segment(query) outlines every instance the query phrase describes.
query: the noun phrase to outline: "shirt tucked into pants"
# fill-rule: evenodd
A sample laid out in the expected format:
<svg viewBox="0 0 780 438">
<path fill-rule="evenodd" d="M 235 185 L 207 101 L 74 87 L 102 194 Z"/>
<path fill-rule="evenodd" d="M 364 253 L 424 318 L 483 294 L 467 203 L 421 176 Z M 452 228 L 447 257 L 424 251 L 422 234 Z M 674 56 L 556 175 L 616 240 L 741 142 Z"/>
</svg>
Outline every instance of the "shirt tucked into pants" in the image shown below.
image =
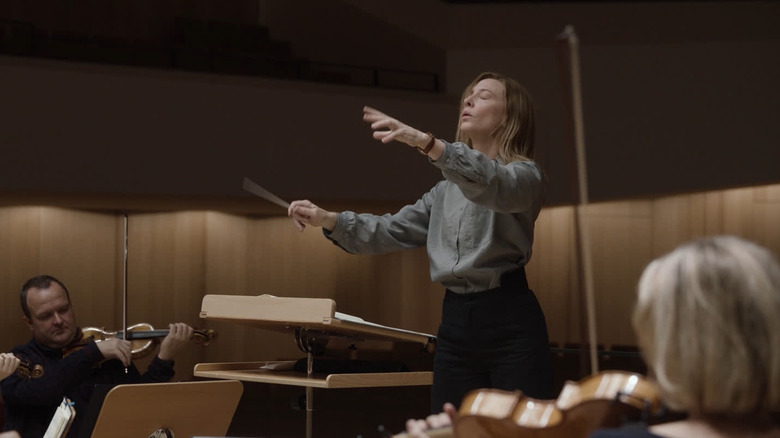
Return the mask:
<svg viewBox="0 0 780 438">
<path fill-rule="evenodd" d="M 470 390 L 488 388 L 501 389 L 511 391 L 520 389 L 528 398 L 553 399 L 551 359 L 545 317 L 534 293 L 529 289 L 523 267 L 503 276 L 499 287 L 482 292 L 461 294 L 446 290 L 442 308 L 442 321 L 438 331 L 434 363 L 434 377 L 431 406 L 433 413 L 441 412 L 444 403 L 449 402 L 459 407 L 464 397 Z"/>
</svg>

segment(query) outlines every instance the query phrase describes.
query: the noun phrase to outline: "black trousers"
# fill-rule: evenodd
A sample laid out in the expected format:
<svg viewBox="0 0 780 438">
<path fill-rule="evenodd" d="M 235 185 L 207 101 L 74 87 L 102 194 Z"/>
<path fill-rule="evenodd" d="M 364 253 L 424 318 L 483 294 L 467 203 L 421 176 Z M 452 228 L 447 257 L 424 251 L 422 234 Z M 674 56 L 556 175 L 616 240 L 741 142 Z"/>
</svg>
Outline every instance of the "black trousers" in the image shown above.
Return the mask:
<svg viewBox="0 0 780 438">
<path fill-rule="evenodd" d="M 513 391 L 519 389 L 526 396 L 543 399 L 555 399 L 552 389 L 553 382 L 551 360 L 546 322 L 541 308 L 533 292 L 528 287 L 524 268 L 503 275 L 500 287 L 479 293 L 460 294 L 447 290 L 442 304 L 442 322 L 439 326 L 434 361 L 434 372 L 431 407 L 433 413 L 441 412 L 444 402 L 452 402 L 458 409 L 465 395 L 472 389 L 494 388 Z"/>
</svg>

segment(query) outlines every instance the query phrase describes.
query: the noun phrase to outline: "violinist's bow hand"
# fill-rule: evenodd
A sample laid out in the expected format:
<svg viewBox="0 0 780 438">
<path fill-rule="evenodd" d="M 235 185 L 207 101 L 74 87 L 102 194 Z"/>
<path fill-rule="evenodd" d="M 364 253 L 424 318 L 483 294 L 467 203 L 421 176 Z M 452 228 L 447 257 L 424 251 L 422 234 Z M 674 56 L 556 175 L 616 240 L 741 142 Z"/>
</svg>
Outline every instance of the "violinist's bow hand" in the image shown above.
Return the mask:
<svg viewBox="0 0 780 438">
<path fill-rule="evenodd" d="M 96 342 L 98 348 L 105 359 L 116 359 L 121 361 L 125 367 L 129 366 L 132 359 L 131 342 L 129 341 L 117 338 L 112 338 Z"/>
</svg>

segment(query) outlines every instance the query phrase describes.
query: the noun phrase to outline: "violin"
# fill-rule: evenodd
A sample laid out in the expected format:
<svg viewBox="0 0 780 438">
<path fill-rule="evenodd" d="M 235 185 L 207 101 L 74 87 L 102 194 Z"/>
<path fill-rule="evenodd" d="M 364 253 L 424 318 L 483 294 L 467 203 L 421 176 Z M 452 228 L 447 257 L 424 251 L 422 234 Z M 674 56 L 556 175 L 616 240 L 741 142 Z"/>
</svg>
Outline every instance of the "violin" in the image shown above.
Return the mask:
<svg viewBox="0 0 780 438">
<path fill-rule="evenodd" d="M 159 329 L 155 330 L 151 324 L 145 323 L 140 323 L 127 327 L 127 337 L 125 337 L 123 331 L 107 331 L 100 328 L 88 327 L 82 329 L 82 336 L 70 346 L 66 347 L 65 356 L 81 348 L 89 342 L 93 341 L 98 342 L 114 338 L 131 340 L 131 355 L 133 359 L 136 359 L 144 357 L 153 351 L 153 347 L 158 343 L 160 339 L 168 335 L 169 329 Z M 216 339 L 217 333 L 213 330 L 194 329 L 191 339 L 194 343 L 204 346 L 208 346 L 212 340 Z"/>
<path fill-rule="evenodd" d="M 430 437 L 442 436 L 500 438 L 585 438 L 598 428 L 616 427 L 626 421 L 635 420 L 659 413 L 661 409 L 660 397 L 654 386 L 639 374 L 613 370 L 596 373 L 577 382 L 567 381 L 556 400 L 542 400 L 524 396 L 521 391 L 508 391 L 493 389 L 482 389 L 469 392 L 464 398 L 451 428 L 426 431 Z M 394 438 L 406 438 L 407 434 L 398 434 Z"/>
<path fill-rule="evenodd" d="M 44 372 L 44 368 L 39 364 L 32 365 L 31 363 L 20 358 L 20 362 L 15 371 L 18 376 L 26 378 L 38 378 L 43 376 Z"/>
<path fill-rule="evenodd" d="M 539 400 L 524 396 L 518 391 L 482 390 L 472 391 L 465 397 L 453 428 L 456 436 L 471 437 L 480 435 L 495 438 L 513 437 L 554 438 L 564 437 L 571 438 L 586 437 L 598 428 L 616 427 L 626 420 L 657 413 L 661 408 L 660 398 L 654 386 L 640 375 L 621 371 L 605 371 L 587 377 L 578 382 L 567 381 L 558 398 L 552 401 Z"/>
</svg>

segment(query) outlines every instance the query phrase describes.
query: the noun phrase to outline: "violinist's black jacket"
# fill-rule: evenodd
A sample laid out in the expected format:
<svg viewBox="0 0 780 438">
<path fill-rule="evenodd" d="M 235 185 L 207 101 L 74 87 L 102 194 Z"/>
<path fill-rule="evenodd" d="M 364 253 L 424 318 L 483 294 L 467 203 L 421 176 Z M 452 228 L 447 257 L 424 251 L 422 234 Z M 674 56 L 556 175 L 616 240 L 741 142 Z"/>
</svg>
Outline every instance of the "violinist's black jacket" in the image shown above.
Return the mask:
<svg viewBox="0 0 780 438">
<path fill-rule="evenodd" d="M 24 438 L 42 438 L 59 404 L 66 396 L 73 402 L 76 413 L 67 437 L 76 437 L 95 384 L 151 383 L 168 381 L 174 376 L 173 361 L 165 361 L 155 357 L 142 376 L 133 364 L 126 370 L 120 360 L 105 360 L 94 341 L 87 342 L 83 347 L 67 355 L 63 349 L 51 349 L 32 340 L 26 344 L 15 347 L 11 352 L 21 359 L 27 361 L 32 365 L 41 365 L 44 370 L 43 376 L 36 378 L 29 378 L 13 374 L 0 383 L 6 418 L 3 430 L 15 430 Z"/>
</svg>

